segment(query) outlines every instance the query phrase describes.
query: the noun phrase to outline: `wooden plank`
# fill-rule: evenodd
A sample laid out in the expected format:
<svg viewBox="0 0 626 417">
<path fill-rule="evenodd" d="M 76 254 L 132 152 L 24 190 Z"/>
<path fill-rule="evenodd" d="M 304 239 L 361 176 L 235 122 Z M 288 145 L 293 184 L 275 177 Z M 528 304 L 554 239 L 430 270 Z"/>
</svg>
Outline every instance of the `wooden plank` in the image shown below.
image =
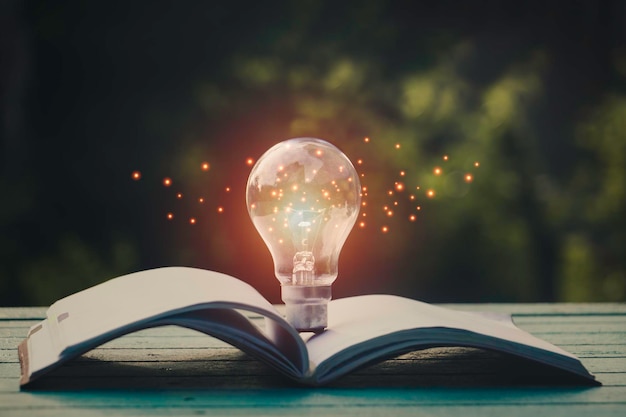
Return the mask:
<svg viewBox="0 0 626 417">
<path fill-rule="evenodd" d="M 148 391 L 138 392 L 115 391 L 97 392 L 69 392 L 23 393 L 11 404 L 4 400 L 11 394 L 0 394 L 0 410 L 21 407 L 37 408 L 62 406 L 66 408 L 84 407 L 95 408 L 128 407 L 150 407 L 155 405 L 175 408 L 188 406 L 191 397 L 196 407 L 225 407 L 252 408 L 274 406 L 287 406 L 297 402 L 302 408 L 332 406 L 339 403 L 346 407 L 401 407 L 409 405 L 431 406 L 436 405 L 461 406 L 497 405 L 522 406 L 529 404 L 541 405 L 584 404 L 605 404 L 626 405 L 626 387 L 589 388 L 585 389 L 564 387 L 547 389 L 523 388 L 459 388 L 397 389 L 374 388 L 364 391 L 360 389 L 333 388 L 306 390 L 294 388 L 240 390 L 236 389 L 164 391 L 156 393 Z"/>
<path fill-rule="evenodd" d="M 538 305 L 454 305 L 463 310 L 517 312 L 516 322 L 521 327 L 578 355 L 584 363 L 605 385 L 596 389 L 569 385 L 572 381 L 546 371 L 546 368 L 504 355 L 475 349 L 443 348 L 412 352 L 353 373 L 322 389 L 295 388 L 291 382 L 259 362 L 224 343 L 193 331 L 172 327 L 154 329 L 125 336 L 61 367 L 42 379 L 39 391 L 18 392 L 19 367 L 15 347 L 45 308 L 0 309 L 0 367 L 0 416 L 33 416 L 48 415 L 81 416 L 122 414 L 143 415 L 292 415 L 296 414 L 397 416 L 423 414 L 464 416 L 495 415 L 519 416 L 534 414 L 571 417 L 580 415 L 607 416 L 626 415 L 626 307 L 619 304 Z"/>
<path fill-rule="evenodd" d="M 538 316 L 561 315 L 607 315 L 611 316 L 620 315 L 626 315 L 626 303 L 523 303 L 499 303 L 495 304 L 485 303 L 449 303 L 447 304 L 438 304 L 444 307 L 458 310 L 475 311 L 488 311 L 512 314 L 519 316 Z M 8 319 L 39 320 L 45 317 L 46 307 L 0 307 L 0 320 Z M 281 313 L 284 310 L 284 306 L 278 304 L 276 307 Z"/>
</svg>

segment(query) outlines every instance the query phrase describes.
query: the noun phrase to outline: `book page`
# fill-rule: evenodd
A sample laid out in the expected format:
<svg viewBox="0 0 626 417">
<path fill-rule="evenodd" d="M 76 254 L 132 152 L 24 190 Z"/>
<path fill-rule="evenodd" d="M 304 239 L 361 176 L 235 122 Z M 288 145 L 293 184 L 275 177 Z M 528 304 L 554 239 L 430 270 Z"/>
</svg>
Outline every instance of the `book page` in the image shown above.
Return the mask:
<svg viewBox="0 0 626 417">
<path fill-rule="evenodd" d="M 310 360 L 316 365 L 320 374 L 327 372 L 346 372 L 339 369 L 343 366 L 348 370 L 374 358 L 400 350 L 418 346 L 427 347 L 444 344 L 461 346 L 492 347 L 499 350 L 522 355 L 526 350 L 515 351 L 521 345 L 538 349 L 578 361 L 573 355 L 516 327 L 508 320 L 493 320 L 474 313 L 467 313 L 446 309 L 410 299 L 388 295 L 368 295 L 330 301 L 328 314 L 329 324 L 326 331 L 309 339 L 307 345 Z M 324 379 L 324 374 L 317 377 Z"/>
<path fill-rule="evenodd" d="M 55 348 L 53 352 L 61 352 L 60 356 L 74 356 L 125 333 L 167 322 L 166 318 L 181 315 L 176 324 L 184 325 L 184 313 L 208 308 L 223 309 L 238 309 L 256 312 L 268 318 L 262 339 L 259 333 L 251 332 L 248 338 L 236 337 L 232 339 L 246 343 L 254 340 L 260 345 L 271 343 L 294 363 L 295 367 L 305 372 L 310 367 L 305 346 L 298 334 L 280 315 L 273 306 L 252 287 L 246 283 L 230 276 L 216 272 L 184 267 L 166 267 L 136 273 L 113 279 L 57 301 L 49 309 L 45 323 Z M 209 332 L 222 319 L 230 319 L 220 327 L 221 335 L 225 339 L 228 332 L 228 325 L 234 325 L 231 333 L 239 335 L 251 329 L 239 320 L 231 320 L 231 315 L 215 314 L 206 316 L 213 318 L 213 324 L 208 324 L 203 328 Z M 31 343 L 30 352 L 44 358 L 43 352 Z M 49 362 L 54 358 L 45 354 L 45 362 Z M 201 329 L 201 325 L 186 326 Z M 55 353 L 56 361 L 62 359 Z"/>
</svg>

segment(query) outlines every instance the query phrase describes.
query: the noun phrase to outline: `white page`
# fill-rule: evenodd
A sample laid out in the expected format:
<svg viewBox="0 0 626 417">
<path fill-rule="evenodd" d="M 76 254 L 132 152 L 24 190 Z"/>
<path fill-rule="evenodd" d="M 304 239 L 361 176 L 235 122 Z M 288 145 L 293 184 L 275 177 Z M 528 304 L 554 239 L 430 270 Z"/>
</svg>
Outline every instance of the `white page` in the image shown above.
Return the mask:
<svg viewBox="0 0 626 417">
<path fill-rule="evenodd" d="M 438 327 L 460 329 L 539 348 L 576 359 L 573 355 L 559 348 L 505 322 L 487 319 L 474 314 L 450 310 L 409 299 L 390 295 L 368 295 L 330 301 L 328 314 L 329 324 L 325 332 L 308 340 L 307 345 L 310 360 L 317 365 L 348 348 L 375 338 L 411 329 Z"/>
<path fill-rule="evenodd" d="M 166 267 L 136 273 L 113 279 L 57 301 L 48 309 L 48 318 L 45 322 L 56 348 L 54 353 L 50 355 L 38 351 L 37 346 L 30 342 L 30 352 L 41 357 L 48 357 L 44 362 L 56 363 L 58 352 L 66 351 L 70 356 L 74 350 L 83 351 L 86 344 L 93 348 L 94 341 L 106 341 L 113 335 L 117 336 L 126 333 L 125 329 L 139 329 L 142 323 L 149 323 L 167 316 L 201 308 L 231 308 L 257 312 L 268 318 L 265 334 L 268 340 L 285 349 L 285 355 L 294 360 L 296 367 L 306 371 L 309 364 L 305 346 L 297 332 L 285 322 L 275 308 L 250 285 L 233 277 L 216 272 L 184 267 Z"/>
</svg>

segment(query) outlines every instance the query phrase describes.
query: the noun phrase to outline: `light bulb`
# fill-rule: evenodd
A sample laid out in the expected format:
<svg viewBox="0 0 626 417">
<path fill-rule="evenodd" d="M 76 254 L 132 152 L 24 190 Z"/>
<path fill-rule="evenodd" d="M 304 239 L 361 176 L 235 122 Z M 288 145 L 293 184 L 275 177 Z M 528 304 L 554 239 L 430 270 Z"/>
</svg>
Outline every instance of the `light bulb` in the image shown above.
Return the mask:
<svg viewBox="0 0 626 417">
<path fill-rule="evenodd" d="M 331 285 L 337 277 L 339 254 L 358 216 L 360 205 L 360 184 L 356 170 L 346 155 L 333 145 L 323 140 L 314 138 L 295 138 L 279 143 L 268 150 L 255 164 L 248 178 L 246 199 L 249 215 L 272 255 L 276 276 L 281 285 L 281 295 L 286 307 L 286 320 L 299 331 L 322 332 L 327 326 L 327 305 L 331 297 Z"/>
</svg>

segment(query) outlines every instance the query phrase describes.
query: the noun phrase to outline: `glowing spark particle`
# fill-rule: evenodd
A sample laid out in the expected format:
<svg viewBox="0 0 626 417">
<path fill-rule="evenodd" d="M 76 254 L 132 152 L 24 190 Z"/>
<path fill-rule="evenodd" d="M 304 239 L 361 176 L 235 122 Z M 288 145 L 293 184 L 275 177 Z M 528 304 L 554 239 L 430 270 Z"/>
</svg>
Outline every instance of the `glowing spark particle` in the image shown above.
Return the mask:
<svg viewBox="0 0 626 417">
<path fill-rule="evenodd" d="M 413 222 L 416 221 L 416 216 L 413 214 L 409 216 L 409 221 Z"/>
<path fill-rule="evenodd" d="M 411 200 L 415 200 L 415 195 L 410 195 L 409 198 Z"/>
<path fill-rule="evenodd" d="M 183 195 L 182 193 L 177 193 L 176 198 L 178 199 L 182 199 Z"/>
<path fill-rule="evenodd" d="M 196 219 L 193 217 L 192 216 L 189 220 L 189 223 L 193 225 L 194 224 L 196 224 Z"/>
<path fill-rule="evenodd" d="M 434 175 L 441 175 L 442 171 L 443 170 L 439 167 L 435 167 L 433 171 Z"/>
<path fill-rule="evenodd" d="M 367 217 L 367 213 L 365 212 L 363 212 L 362 215 L 362 217 Z"/>
<path fill-rule="evenodd" d="M 398 182 L 395 186 L 396 191 L 400 192 L 404 191 L 405 187 L 404 183 Z"/>
<path fill-rule="evenodd" d="M 361 228 L 365 228 L 366 224 L 364 221 L 362 221 L 359 223 L 359 227 Z"/>
<path fill-rule="evenodd" d="M 279 239 L 278 243 L 279 242 L 281 244 L 284 242 L 283 239 Z"/>
<path fill-rule="evenodd" d="M 253 209 L 257 208 L 255 207 L 257 206 L 253 203 L 254 204 L 251 204 L 250 208 Z"/>
<path fill-rule="evenodd" d="M 370 142 L 370 138 L 369 137 L 365 137 L 364 140 L 365 143 L 369 143 Z"/>
<path fill-rule="evenodd" d="M 367 186 L 362 186 L 362 190 L 363 192 L 367 192 L 368 189 Z"/>
<path fill-rule="evenodd" d="M 393 216 L 393 212 L 392 210 L 388 210 L 386 214 L 388 217 L 392 217 Z"/>
<path fill-rule="evenodd" d="M 363 164 L 363 160 L 362 159 L 358 159 L 357 162 L 358 165 L 362 165 Z"/>
<path fill-rule="evenodd" d="M 390 190 L 386 193 L 390 196 L 394 195 L 393 194 L 393 190 Z"/>
<path fill-rule="evenodd" d="M 172 220 L 174 217 L 173 213 L 169 212 L 171 213 L 167 213 L 166 216 L 166 217 L 168 220 Z"/>
<path fill-rule="evenodd" d="M 317 156 L 321 156 L 323 154 L 322 150 L 317 150 L 316 153 Z"/>
<path fill-rule="evenodd" d="M 433 189 L 429 189 L 426 193 L 427 197 L 430 198 L 434 198 L 435 196 L 435 191 Z"/>
<path fill-rule="evenodd" d="M 295 184 L 292 186 L 292 190 L 294 191 L 297 191 L 298 190 L 298 186 L 299 185 Z"/>
<path fill-rule="evenodd" d="M 252 166 L 254 163 L 255 162 L 253 158 L 248 158 L 246 159 L 246 163 L 248 166 Z"/>
<path fill-rule="evenodd" d="M 388 233 L 389 229 L 389 227 L 387 226 L 382 226 L 381 231 L 383 233 Z"/>
<path fill-rule="evenodd" d="M 163 180 L 163 185 L 166 187 L 168 187 L 172 185 L 172 181 L 169 177 L 165 177 Z"/>
<path fill-rule="evenodd" d="M 479 167 L 480 165 L 480 164 L 477 160 L 474 164 L 475 167 Z"/>
<path fill-rule="evenodd" d="M 269 232 L 273 232 L 273 227 L 269 227 L 268 230 Z"/>
<path fill-rule="evenodd" d="M 133 171 L 131 175 L 131 178 L 136 181 L 140 180 L 142 175 L 140 171 Z"/>
<path fill-rule="evenodd" d="M 416 190 L 420 190 L 420 186 L 416 186 Z"/>
<path fill-rule="evenodd" d="M 220 206 L 217 207 L 217 212 L 221 214 L 222 213 L 224 212 L 224 207 Z"/>
<path fill-rule="evenodd" d="M 398 201 L 394 201 L 393 205 L 396 206 L 398 206 Z"/>
<path fill-rule="evenodd" d="M 278 167 L 278 171 L 281 172 L 284 170 L 284 165 L 283 167 L 282 165 Z"/>
<path fill-rule="evenodd" d="M 416 209 L 419 211 L 421 211 L 421 206 L 417 206 Z"/>
<path fill-rule="evenodd" d="M 207 162 L 203 162 L 201 165 L 201 170 L 204 171 L 209 171 L 210 169 L 210 164 Z"/>
<path fill-rule="evenodd" d="M 443 158 L 444 161 L 448 161 L 449 158 L 448 155 L 444 155 Z"/>
<path fill-rule="evenodd" d="M 383 211 L 386 211 L 390 208 L 388 206 L 383 206 Z"/>
<path fill-rule="evenodd" d="M 366 174 L 362 173 L 360 175 L 362 178 L 366 176 L 364 175 Z"/>
<path fill-rule="evenodd" d="M 363 207 L 367 206 L 367 202 L 366 201 L 362 201 L 361 204 Z"/>
<path fill-rule="evenodd" d="M 400 149 L 401 145 L 398 143 L 395 144 L 395 149 Z"/>
<path fill-rule="evenodd" d="M 272 196 L 275 197 L 277 196 L 277 193 L 274 189 L 271 193 Z"/>
<path fill-rule="evenodd" d="M 199 199 L 198 197 L 198 202 L 200 203 L 204 203 L 204 198 L 200 197 Z"/>
<path fill-rule="evenodd" d="M 229 186 L 225 187 L 225 191 L 228 192 L 232 191 L 231 190 L 231 187 L 227 187 Z"/>
<path fill-rule="evenodd" d="M 469 183 L 473 181 L 473 175 L 471 174 L 466 174 L 464 177 L 465 182 Z"/>
<path fill-rule="evenodd" d="M 401 176 L 405 176 L 406 175 L 405 171 L 400 171 L 399 174 Z"/>
</svg>

